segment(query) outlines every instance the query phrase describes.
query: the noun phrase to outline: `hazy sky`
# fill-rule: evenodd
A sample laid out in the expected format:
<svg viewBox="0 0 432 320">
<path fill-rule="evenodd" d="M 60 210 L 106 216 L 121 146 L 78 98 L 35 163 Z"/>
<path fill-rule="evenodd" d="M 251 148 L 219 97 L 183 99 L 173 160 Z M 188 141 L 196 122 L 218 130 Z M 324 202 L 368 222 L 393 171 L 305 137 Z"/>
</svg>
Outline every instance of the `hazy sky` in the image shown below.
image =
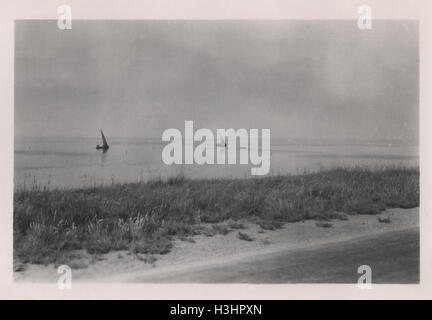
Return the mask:
<svg viewBox="0 0 432 320">
<path fill-rule="evenodd" d="M 303 139 L 362 139 L 372 140 L 391 139 L 418 140 L 418 30 L 416 21 L 373 21 L 373 30 L 359 30 L 355 21 L 89 21 L 73 21 L 73 30 L 58 31 L 56 21 L 17 21 L 15 32 L 15 131 L 17 136 L 75 136 L 98 137 L 98 128 L 102 127 L 109 137 L 160 138 L 163 130 L 173 127 L 184 129 L 184 120 L 193 120 L 196 127 L 221 128 L 271 128 L 272 138 Z"/>
</svg>

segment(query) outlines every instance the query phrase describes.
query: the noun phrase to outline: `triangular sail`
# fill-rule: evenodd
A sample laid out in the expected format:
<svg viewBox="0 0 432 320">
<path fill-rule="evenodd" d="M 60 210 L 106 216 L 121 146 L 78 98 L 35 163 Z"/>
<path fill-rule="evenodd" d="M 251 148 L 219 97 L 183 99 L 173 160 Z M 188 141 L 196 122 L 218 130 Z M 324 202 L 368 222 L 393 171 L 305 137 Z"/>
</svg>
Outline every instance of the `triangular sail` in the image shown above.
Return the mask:
<svg viewBox="0 0 432 320">
<path fill-rule="evenodd" d="M 108 145 L 107 141 L 102 130 L 102 129 L 100 130 L 101 132 L 103 144 L 103 147 L 107 147 Z"/>
<path fill-rule="evenodd" d="M 227 137 L 225 136 L 226 137 L 219 135 L 218 137 L 219 143 L 218 141 L 217 146 L 225 146 L 226 148 L 227 144 Z"/>
</svg>

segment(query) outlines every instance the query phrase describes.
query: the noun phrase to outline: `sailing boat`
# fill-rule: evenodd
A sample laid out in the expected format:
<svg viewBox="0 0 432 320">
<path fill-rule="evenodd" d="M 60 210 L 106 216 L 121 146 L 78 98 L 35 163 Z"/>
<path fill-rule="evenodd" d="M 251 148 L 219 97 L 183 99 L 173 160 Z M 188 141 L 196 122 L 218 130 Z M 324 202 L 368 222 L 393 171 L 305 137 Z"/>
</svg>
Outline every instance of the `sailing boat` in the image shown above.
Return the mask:
<svg viewBox="0 0 432 320">
<path fill-rule="evenodd" d="M 100 129 L 102 137 L 102 143 L 103 141 L 102 145 L 97 145 L 96 148 L 97 150 L 102 149 L 104 152 L 109 149 L 109 146 L 102 130 L 103 129 Z"/>
<path fill-rule="evenodd" d="M 220 147 L 227 147 L 227 138 L 225 137 L 219 136 L 220 143 L 215 144 Z"/>
</svg>

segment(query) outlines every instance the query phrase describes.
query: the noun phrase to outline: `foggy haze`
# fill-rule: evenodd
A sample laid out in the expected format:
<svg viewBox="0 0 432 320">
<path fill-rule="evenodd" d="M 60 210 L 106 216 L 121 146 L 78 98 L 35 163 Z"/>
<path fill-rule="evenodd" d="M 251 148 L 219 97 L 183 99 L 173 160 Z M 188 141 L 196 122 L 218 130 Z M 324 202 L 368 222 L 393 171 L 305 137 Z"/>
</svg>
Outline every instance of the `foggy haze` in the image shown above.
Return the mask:
<svg viewBox="0 0 432 320">
<path fill-rule="evenodd" d="M 15 136 L 54 136 L 99 137 L 99 128 L 103 128 L 108 137 L 159 138 L 166 128 L 184 129 L 184 120 L 193 120 L 196 128 L 270 128 L 272 138 L 295 139 L 339 139 L 368 140 L 396 139 L 418 142 L 418 24 L 413 21 L 373 21 L 373 30 L 359 30 L 355 21 L 73 21 L 72 30 L 58 30 L 56 21 L 16 21 L 15 30 Z"/>
</svg>

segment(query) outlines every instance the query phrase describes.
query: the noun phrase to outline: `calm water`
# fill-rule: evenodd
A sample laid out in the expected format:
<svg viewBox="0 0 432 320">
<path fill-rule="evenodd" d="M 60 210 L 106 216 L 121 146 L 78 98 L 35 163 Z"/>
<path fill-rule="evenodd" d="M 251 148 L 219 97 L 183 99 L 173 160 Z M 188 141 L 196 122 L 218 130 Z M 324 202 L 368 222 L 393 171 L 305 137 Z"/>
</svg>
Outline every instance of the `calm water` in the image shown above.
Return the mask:
<svg viewBox="0 0 432 320">
<path fill-rule="evenodd" d="M 95 145 L 101 142 L 97 139 L 69 138 L 16 138 L 15 142 L 14 163 L 14 181 L 16 189 L 31 188 L 35 185 L 48 188 L 75 188 L 84 186 L 105 185 L 120 182 L 134 182 L 157 178 L 163 179 L 180 174 L 192 178 L 251 177 L 250 171 L 251 165 L 177 165 L 167 166 L 162 161 L 161 156 L 164 145 L 159 139 L 148 140 L 126 139 L 109 139 L 110 149 L 105 153 L 95 150 Z M 272 140 L 271 153 L 271 175 L 289 173 L 299 173 L 337 167 L 351 167 L 358 166 L 376 168 L 389 165 L 396 166 L 418 166 L 418 146 L 413 146 L 387 143 L 355 145 L 349 144 L 313 144 L 296 143 L 279 140 Z"/>
</svg>

